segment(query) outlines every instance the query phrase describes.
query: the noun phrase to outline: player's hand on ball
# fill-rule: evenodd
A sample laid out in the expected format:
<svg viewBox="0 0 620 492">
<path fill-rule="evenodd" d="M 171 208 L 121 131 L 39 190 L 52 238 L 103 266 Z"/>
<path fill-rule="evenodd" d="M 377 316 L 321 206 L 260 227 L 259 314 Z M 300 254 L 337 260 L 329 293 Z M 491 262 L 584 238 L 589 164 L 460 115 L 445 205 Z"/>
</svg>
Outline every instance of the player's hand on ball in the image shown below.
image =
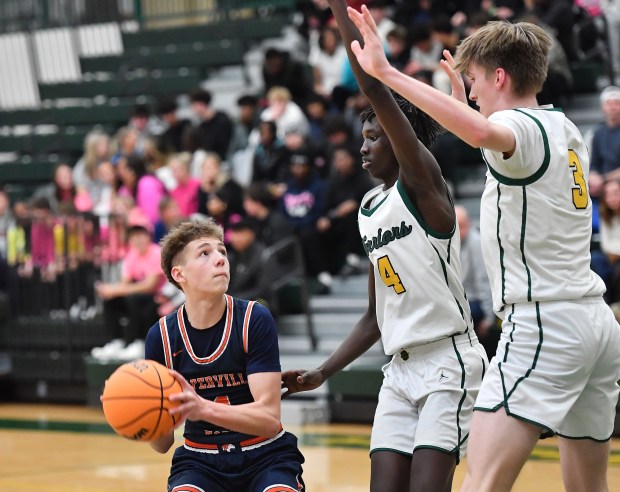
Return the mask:
<svg viewBox="0 0 620 492">
<path fill-rule="evenodd" d="M 170 374 L 178 381 L 182 388 L 182 392 L 169 395 L 170 401 L 179 405 L 169 410 L 170 414 L 177 418 L 177 422 L 175 428 L 180 426 L 185 420 L 204 420 L 203 415 L 203 409 L 207 401 L 196 393 L 194 389 L 185 379 L 181 374 L 174 370 L 170 370 Z"/>
<path fill-rule="evenodd" d="M 299 392 L 312 390 L 320 386 L 324 381 L 321 371 L 315 369 L 310 371 L 302 370 L 293 370 L 282 373 L 282 380 L 281 384 L 282 388 L 282 398 L 285 398 L 291 394 Z"/>
</svg>

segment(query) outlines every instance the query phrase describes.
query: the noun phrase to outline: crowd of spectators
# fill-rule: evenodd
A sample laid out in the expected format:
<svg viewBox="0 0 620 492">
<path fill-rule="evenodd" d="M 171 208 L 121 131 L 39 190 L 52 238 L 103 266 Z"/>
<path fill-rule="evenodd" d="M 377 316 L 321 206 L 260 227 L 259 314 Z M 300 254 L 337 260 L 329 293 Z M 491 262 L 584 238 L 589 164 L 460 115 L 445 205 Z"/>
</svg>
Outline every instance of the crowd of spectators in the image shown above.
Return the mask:
<svg viewBox="0 0 620 492">
<path fill-rule="evenodd" d="M 357 88 L 339 34 L 325 1 L 300 2 L 304 20 L 297 28 L 307 48 L 301 55 L 276 46 L 264 50 L 261 91 L 240 95 L 236 108 L 216 109 L 211 92 L 198 87 L 184 98 L 161 99 L 152 107 L 137 104 L 125 125 L 112 136 L 95 130 L 86 137 L 81 159 L 57 165 L 52 182 L 37 189 L 30 200 L 9 204 L 7 195 L 0 190 L 0 255 L 23 276 L 38 268 L 49 282 L 68 266 L 59 264 L 59 257 L 73 255 L 76 262 L 89 258 L 101 272 L 95 289 L 115 338 L 123 338 L 126 344 L 142 337 L 149 324 L 179 305 L 182 299 L 167 287 L 157 262 L 157 243 L 174 224 L 198 214 L 213 217 L 224 228 L 231 261 L 231 294 L 266 299 L 262 252 L 283 238 L 296 237 L 302 248 L 306 271 L 320 293 L 329 291 L 333 275 L 364 267 L 364 257 L 356 222 L 361 198 L 375 183 L 361 167 L 359 114 L 367 103 Z M 492 19 L 527 20 L 544 26 L 556 39 L 547 82 L 539 102 L 561 104 L 571 91 L 570 64 L 578 55 L 571 24 L 584 9 L 567 0 L 506 0 L 477 2 L 357 0 L 352 5 L 367 3 L 376 21 L 391 63 L 404 72 L 449 93 L 450 85 L 439 65 L 443 49 L 453 52 L 461 39 Z M 609 172 L 619 170 L 618 123 L 609 123 L 594 138 L 593 169 L 599 170 L 590 185 L 595 194 L 613 194 Z M 620 249 L 601 259 L 603 266 L 620 264 Z M 600 224 L 618 220 L 612 204 L 608 204 Z M 72 228 L 70 217 L 78 214 L 89 227 Z M 486 326 L 492 317 L 488 311 L 480 315 Z M 447 180 L 453 180 L 453 169 L 443 169 Z M 606 273 L 611 286 L 620 275 Z M 620 101 L 615 92 L 603 101 Z M 39 234 L 37 241 L 21 236 Z M 470 266 L 473 271 L 484 267 L 480 264 Z M 449 159 L 459 160 L 458 152 Z"/>
</svg>

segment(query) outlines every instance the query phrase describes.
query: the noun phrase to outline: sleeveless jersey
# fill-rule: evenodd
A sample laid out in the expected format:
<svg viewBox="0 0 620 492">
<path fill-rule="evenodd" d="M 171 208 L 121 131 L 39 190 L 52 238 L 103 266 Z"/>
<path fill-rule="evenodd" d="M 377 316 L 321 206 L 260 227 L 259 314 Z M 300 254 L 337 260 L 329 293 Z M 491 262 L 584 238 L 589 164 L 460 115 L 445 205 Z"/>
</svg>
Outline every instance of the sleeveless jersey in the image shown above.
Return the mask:
<svg viewBox="0 0 620 492">
<path fill-rule="evenodd" d="M 210 328 L 198 330 L 191 326 L 183 305 L 174 313 L 160 319 L 149 331 L 145 345 L 146 358 L 155 360 L 182 374 L 201 397 L 224 404 L 237 405 L 251 403 L 253 399 L 247 381 L 248 374 L 263 372 L 280 372 L 278 341 L 274 320 L 267 309 L 254 301 L 242 300 L 226 295 L 226 311 L 220 322 Z M 186 420 L 184 434 L 186 439 L 199 444 L 217 444 L 239 442 L 255 437 L 221 428 L 205 421 L 192 421 Z"/>
<path fill-rule="evenodd" d="M 501 153 L 483 149 L 483 154 L 488 170 L 481 206 L 480 224 L 483 253 L 492 289 L 494 310 L 499 313 L 506 305 L 537 301 L 569 300 L 602 295 L 605 290 L 604 282 L 590 269 L 590 247 L 592 223 L 592 206 L 587 187 L 589 167 L 589 156 L 582 137 L 575 125 L 560 110 L 550 107 L 535 109 L 520 109 L 501 111 L 492 115 L 488 120 L 509 127 L 516 137 L 516 151 L 508 160 Z"/>
<path fill-rule="evenodd" d="M 358 214 L 359 229 L 365 251 L 374 267 L 377 320 L 386 354 L 392 355 L 407 347 L 426 343 L 469 331 L 472 327 L 469 306 L 460 279 L 461 273 L 459 255 L 460 240 L 456 223 L 452 233 L 442 234 L 430 229 L 414 206 L 399 181 L 379 203 L 367 207 L 381 191 L 382 186 L 376 187 L 365 195 Z"/>
</svg>

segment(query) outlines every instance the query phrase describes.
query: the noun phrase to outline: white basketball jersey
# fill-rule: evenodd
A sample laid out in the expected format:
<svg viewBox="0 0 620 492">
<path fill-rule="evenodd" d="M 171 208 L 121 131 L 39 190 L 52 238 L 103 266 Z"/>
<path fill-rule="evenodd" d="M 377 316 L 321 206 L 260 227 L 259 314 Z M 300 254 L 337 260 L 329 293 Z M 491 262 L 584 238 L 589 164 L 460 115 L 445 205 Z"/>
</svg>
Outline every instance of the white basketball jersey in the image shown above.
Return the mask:
<svg viewBox="0 0 620 492">
<path fill-rule="evenodd" d="M 488 120 L 510 127 L 516 137 L 516 152 L 507 160 L 501 153 L 483 149 L 483 155 L 488 167 L 486 184 L 482 199 L 480 224 L 483 253 L 493 293 L 494 310 L 499 313 L 507 305 L 526 302 L 580 299 L 584 297 L 601 296 L 605 290 L 604 282 L 590 270 L 590 247 L 592 223 L 591 202 L 587 187 L 589 167 L 589 156 L 582 137 L 575 125 L 559 110 L 549 107 L 533 109 L 520 109 L 501 111 L 492 115 Z"/>
<path fill-rule="evenodd" d="M 430 230 L 398 181 L 388 195 L 379 202 L 368 205 L 381 191 L 382 185 L 370 191 L 364 197 L 358 216 L 359 228 L 365 250 L 374 267 L 377 321 L 382 334 L 382 340 L 386 354 L 392 355 L 407 347 L 426 343 L 472 330 L 470 309 L 460 279 L 461 272 L 459 256 L 460 240 L 457 225 L 450 234 L 443 234 Z"/>
</svg>

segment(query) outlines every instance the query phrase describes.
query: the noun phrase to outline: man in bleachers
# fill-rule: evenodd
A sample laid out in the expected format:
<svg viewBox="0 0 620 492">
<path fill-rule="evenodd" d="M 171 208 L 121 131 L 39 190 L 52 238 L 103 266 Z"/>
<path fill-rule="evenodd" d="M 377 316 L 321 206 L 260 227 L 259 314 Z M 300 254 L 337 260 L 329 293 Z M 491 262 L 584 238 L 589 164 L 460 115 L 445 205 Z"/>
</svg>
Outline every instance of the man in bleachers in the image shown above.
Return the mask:
<svg viewBox="0 0 620 492">
<path fill-rule="evenodd" d="M 125 356 L 128 360 L 143 357 L 145 329 L 153 324 L 159 317 L 155 298 L 166 283 L 166 279 L 160 264 L 160 247 L 152 242 L 152 224 L 145 218 L 136 218 L 128 222 L 128 235 L 129 249 L 123 261 L 121 281 L 113 283 L 97 283 L 95 287 L 97 295 L 103 300 L 105 323 L 113 340 L 122 340 L 121 346 L 127 344 Z"/>
<path fill-rule="evenodd" d="M 190 94 L 191 108 L 195 115 L 199 121 L 198 125 L 193 129 L 191 141 L 191 150 L 204 149 L 202 150 L 215 152 L 220 156 L 222 160 L 226 160 L 233 132 L 233 124 L 230 118 L 225 112 L 217 110 L 211 105 L 212 97 L 211 92 L 201 89 L 197 89 Z"/>
<path fill-rule="evenodd" d="M 500 333 L 497 325 L 493 308 L 490 285 L 482 255 L 479 230 L 472 225 L 467 210 L 461 205 L 455 205 L 455 212 L 459 228 L 461 243 L 460 256 L 462 271 L 461 279 L 465 290 L 470 307 L 475 331 L 490 360 L 495 354 Z"/>
<path fill-rule="evenodd" d="M 176 100 L 172 98 L 160 100 L 156 108 L 157 115 L 163 121 L 166 126 L 164 131 L 157 137 L 157 149 L 165 155 L 173 153 L 178 153 L 188 149 L 188 144 L 189 132 L 191 128 L 191 120 L 179 118 L 177 113 L 178 107 Z"/>
<path fill-rule="evenodd" d="M 604 182 L 613 179 L 620 179 L 620 87 L 614 86 L 609 86 L 602 91 L 600 97 L 601 108 L 606 120 L 596 129 L 592 139 L 591 147 L 589 185 L 590 194 L 593 198 L 597 198 L 601 195 Z"/>
</svg>

